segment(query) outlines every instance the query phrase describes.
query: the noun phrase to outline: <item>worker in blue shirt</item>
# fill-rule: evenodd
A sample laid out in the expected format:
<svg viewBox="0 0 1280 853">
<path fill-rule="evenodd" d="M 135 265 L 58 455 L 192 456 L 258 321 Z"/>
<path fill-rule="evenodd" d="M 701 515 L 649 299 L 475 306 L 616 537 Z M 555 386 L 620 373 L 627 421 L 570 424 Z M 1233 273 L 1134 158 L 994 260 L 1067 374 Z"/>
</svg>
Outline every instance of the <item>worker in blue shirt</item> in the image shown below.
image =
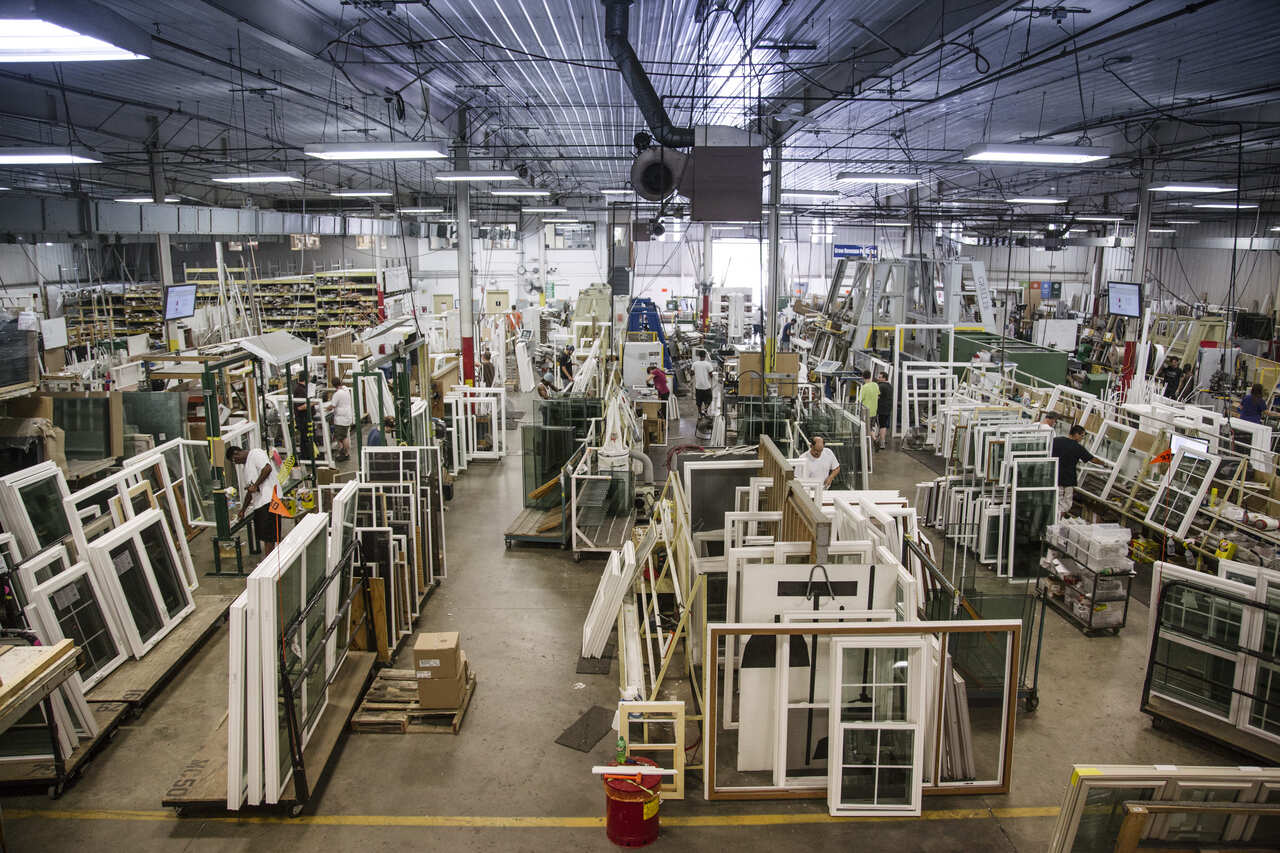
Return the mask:
<svg viewBox="0 0 1280 853">
<path fill-rule="evenodd" d="M 1240 405 L 1240 418 L 1246 421 L 1261 424 L 1263 412 L 1267 409 L 1267 403 L 1261 383 L 1255 383 L 1252 387 L 1250 393 L 1242 398 Z"/>
</svg>

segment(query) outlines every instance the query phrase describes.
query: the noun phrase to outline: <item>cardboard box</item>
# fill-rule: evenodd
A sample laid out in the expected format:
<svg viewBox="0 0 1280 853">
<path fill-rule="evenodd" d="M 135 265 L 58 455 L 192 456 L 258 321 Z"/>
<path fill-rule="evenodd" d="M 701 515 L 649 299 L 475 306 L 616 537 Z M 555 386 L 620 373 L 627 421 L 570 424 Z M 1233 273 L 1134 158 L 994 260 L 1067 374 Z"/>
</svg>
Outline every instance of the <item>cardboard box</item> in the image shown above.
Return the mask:
<svg viewBox="0 0 1280 853">
<path fill-rule="evenodd" d="M 431 670 L 420 670 L 416 671 L 419 706 L 424 709 L 455 709 L 460 707 L 469 677 L 469 669 L 465 654 L 460 652 L 460 661 L 457 675 L 449 678 L 440 678 L 430 677 Z"/>
<path fill-rule="evenodd" d="M 419 681 L 452 679 L 458 676 L 461 669 L 463 656 L 460 649 L 460 640 L 458 632 L 424 633 L 418 635 L 415 639 L 413 651 L 415 673 Z"/>
</svg>

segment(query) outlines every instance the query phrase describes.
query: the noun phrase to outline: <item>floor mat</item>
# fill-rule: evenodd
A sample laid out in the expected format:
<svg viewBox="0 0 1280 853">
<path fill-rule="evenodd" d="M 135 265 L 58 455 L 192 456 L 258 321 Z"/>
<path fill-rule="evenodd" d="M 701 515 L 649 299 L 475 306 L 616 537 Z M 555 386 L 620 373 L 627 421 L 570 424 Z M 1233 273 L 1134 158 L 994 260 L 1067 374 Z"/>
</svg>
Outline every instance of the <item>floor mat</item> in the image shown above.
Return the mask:
<svg viewBox="0 0 1280 853">
<path fill-rule="evenodd" d="M 593 706 L 559 736 L 555 742 L 584 753 L 590 752 L 603 737 L 612 730 L 612 724 L 615 711 L 601 706 Z"/>
<path fill-rule="evenodd" d="M 609 674 L 612 667 L 612 659 L 616 650 L 616 644 L 611 639 L 603 651 L 601 657 L 597 659 L 593 658 L 581 657 L 576 668 L 576 674 Z"/>
</svg>

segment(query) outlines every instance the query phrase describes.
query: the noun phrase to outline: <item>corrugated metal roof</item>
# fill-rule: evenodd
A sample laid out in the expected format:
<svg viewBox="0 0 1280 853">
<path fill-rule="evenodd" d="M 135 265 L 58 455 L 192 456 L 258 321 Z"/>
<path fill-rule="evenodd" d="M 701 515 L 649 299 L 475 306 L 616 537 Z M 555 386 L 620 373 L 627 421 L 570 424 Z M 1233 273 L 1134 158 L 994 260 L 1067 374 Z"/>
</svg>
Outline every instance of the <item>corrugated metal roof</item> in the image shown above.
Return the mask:
<svg viewBox="0 0 1280 853">
<path fill-rule="evenodd" d="M 1256 111 L 1276 106 L 1279 39 L 1272 0 L 1218 0 L 1189 15 L 1184 0 L 1089 0 L 1089 12 L 1057 20 L 1009 10 L 948 34 L 945 47 L 898 57 L 896 38 L 936 39 L 939 11 L 956 4 L 928 0 L 886 0 L 863 3 L 793 0 L 705 4 L 711 12 L 699 21 L 696 0 L 637 0 L 631 10 L 631 40 L 676 124 L 727 124 L 741 127 L 791 101 L 808 114 L 786 137 L 784 181 L 789 188 L 827 188 L 840 170 L 897 169 L 927 174 L 930 187 L 959 193 L 1054 192 L 1091 205 L 1104 193 L 1131 192 L 1135 183 L 1130 154 L 1158 139 L 1164 147 L 1235 134 L 1234 127 L 1151 122 L 1220 103 Z M 440 195 L 450 189 L 430 179 L 442 163 L 336 165 L 302 161 L 299 149 L 308 142 L 388 137 L 388 123 L 398 135 L 420 136 L 429 125 L 417 108 L 425 94 L 434 121 L 451 123 L 459 106 L 471 109 L 475 167 L 527 165 L 537 180 L 562 193 L 584 192 L 626 181 L 633 134 L 645 125 L 603 44 L 604 9 L 598 0 L 445 0 L 396 6 L 392 15 L 343 5 L 339 0 L 274 0 L 273 11 L 334 39 L 320 56 L 310 57 L 243 23 L 216 9 L 233 1 L 117 0 L 112 8 L 178 48 L 158 44 L 150 61 L 62 65 L 68 103 L 79 139 L 109 154 L 111 168 L 81 172 L 124 186 L 145 182 L 146 115 L 156 116 L 168 176 L 209 196 L 208 174 L 246 160 L 302 170 L 325 185 L 386 186 Z M 975 169 L 959 159 L 964 146 L 982 140 L 1070 143 L 1085 133 L 1095 145 L 1108 145 L 1124 156 L 1094 169 Z M 58 90 L 49 66 L 0 66 L 0 111 L 24 114 L 23 102 Z M 1209 179 L 1235 173 L 1235 147 L 1218 145 L 1157 167 L 1174 177 Z M 61 140 L 64 129 L 11 116 L 1 131 L 8 142 Z M 1274 164 L 1268 149 L 1249 154 L 1250 181 L 1266 180 Z M 401 90 L 409 111 L 404 121 L 388 117 L 387 91 Z M 758 46 L 761 41 L 813 42 L 816 50 L 784 53 Z M 854 74 L 891 60 L 891 69 L 842 94 Z M 864 188 L 844 188 L 859 205 L 875 200 Z M 1276 130 L 1263 127 L 1252 135 L 1274 139 Z M 23 176 L 0 172 L 6 184 Z"/>
</svg>

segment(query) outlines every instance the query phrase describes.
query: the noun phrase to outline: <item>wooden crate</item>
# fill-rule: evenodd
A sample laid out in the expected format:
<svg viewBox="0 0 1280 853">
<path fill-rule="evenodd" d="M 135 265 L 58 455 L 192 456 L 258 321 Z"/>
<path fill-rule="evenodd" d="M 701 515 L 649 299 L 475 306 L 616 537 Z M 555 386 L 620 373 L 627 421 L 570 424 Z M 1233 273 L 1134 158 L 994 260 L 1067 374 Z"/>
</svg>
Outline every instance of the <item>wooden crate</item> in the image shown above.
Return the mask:
<svg viewBox="0 0 1280 853">
<path fill-rule="evenodd" d="M 418 704 L 417 684 L 413 670 L 397 669 L 383 669 L 376 677 L 351 720 L 352 731 L 366 733 L 421 733 L 458 734 L 476 687 L 476 673 L 471 672 L 459 707 L 455 709 L 422 709 Z"/>
</svg>

